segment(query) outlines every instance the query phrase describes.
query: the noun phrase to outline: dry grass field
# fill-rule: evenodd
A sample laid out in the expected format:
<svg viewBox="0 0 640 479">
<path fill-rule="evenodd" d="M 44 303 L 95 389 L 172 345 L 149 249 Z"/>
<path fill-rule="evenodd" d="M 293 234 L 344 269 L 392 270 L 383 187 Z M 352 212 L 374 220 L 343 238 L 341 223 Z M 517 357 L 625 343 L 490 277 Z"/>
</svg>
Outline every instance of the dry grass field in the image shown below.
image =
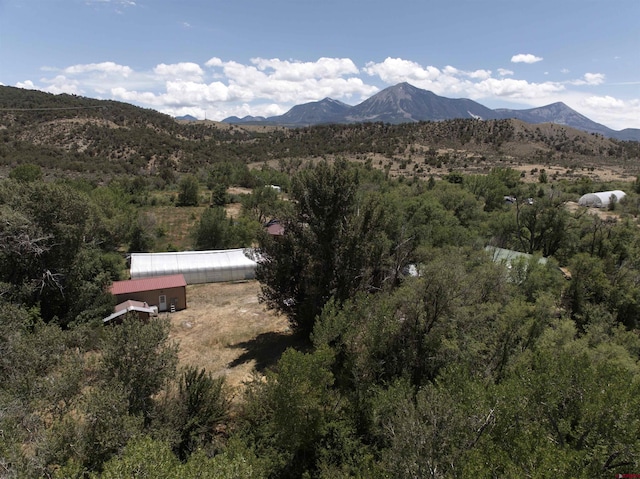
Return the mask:
<svg viewBox="0 0 640 479">
<path fill-rule="evenodd" d="M 286 318 L 266 309 L 265 305 L 258 301 L 259 283 L 255 281 L 187 285 L 187 309 L 173 313 L 165 313 L 171 321 L 171 338 L 180 345 L 179 358 L 181 365 L 191 365 L 205 369 L 216 376 L 226 375 L 228 384 L 237 390 L 256 373 L 260 374 L 275 363 L 287 347 L 303 345 L 291 332 Z"/>
</svg>

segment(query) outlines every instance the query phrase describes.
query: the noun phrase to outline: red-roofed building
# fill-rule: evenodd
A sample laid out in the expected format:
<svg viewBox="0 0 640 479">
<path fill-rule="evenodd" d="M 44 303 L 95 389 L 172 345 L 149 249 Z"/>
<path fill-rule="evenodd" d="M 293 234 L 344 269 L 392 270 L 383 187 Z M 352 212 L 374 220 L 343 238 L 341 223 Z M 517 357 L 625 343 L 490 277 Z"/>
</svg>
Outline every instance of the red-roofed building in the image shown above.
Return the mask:
<svg viewBox="0 0 640 479">
<path fill-rule="evenodd" d="M 116 303 L 122 303 L 128 300 L 132 300 L 144 302 L 151 306 L 157 306 L 159 311 L 175 311 L 187 308 L 186 293 L 186 281 L 182 274 L 175 275 L 152 277 L 122 281 L 117 281 L 112 284 L 110 291 L 116 298 Z"/>
<path fill-rule="evenodd" d="M 284 227 L 280 222 L 280 221 L 276 219 L 272 219 L 264 225 L 268 234 L 275 237 L 283 236 L 285 232 Z"/>
</svg>

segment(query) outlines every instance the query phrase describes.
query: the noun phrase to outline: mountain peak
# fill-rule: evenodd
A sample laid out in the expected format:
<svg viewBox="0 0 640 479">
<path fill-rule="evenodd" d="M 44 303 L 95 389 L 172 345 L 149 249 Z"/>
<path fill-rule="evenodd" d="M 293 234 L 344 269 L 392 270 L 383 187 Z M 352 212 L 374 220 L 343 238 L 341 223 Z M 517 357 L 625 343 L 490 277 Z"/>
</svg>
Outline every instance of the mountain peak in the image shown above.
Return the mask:
<svg viewBox="0 0 640 479">
<path fill-rule="evenodd" d="M 551 104 L 539 107 L 523 110 L 513 110 L 505 109 L 495 110 L 504 118 L 515 118 L 532 124 L 541 123 L 553 123 L 568 126 L 592 133 L 598 133 L 608 137 L 615 136 L 615 132 L 607 127 L 593 121 L 574 110 L 562 102 L 556 102 Z"/>
<path fill-rule="evenodd" d="M 352 122 L 379 121 L 390 123 L 396 123 L 426 121 L 438 121 L 455 118 L 462 118 L 491 119 L 496 118 L 496 114 L 491 110 L 471 100 L 452 99 L 441 97 L 429 91 L 415 87 L 407 82 L 403 82 L 385 89 L 350 110 L 347 119 Z"/>
<path fill-rule="evenodd" d="M 454 119 L 471 119 L 482 120 L 515 118 L 532 124 L 541 123 L 553 123 L 569 126 L 589 132 L 626 140 L 640 140 L 640 131 L 632 129 L 622 132 L 617 132 L 593 121 L 577 112 L 561 101 L 541 107 L 524 110 L 496 109 L 492 110 L 472 100 L 463 98 L 455 99 L 442 97 L 430 91 L 418 88 L 407 82 L 402 82 L 395 85 L 387 87 L 356 106 L 351 106 L 327 97 L 322 100 L 294 106 L 285 114 L 264 119 L 268 123 L 293 127 L 332 123 L 349 123 L 380 122 L 393 124 L 423 121 L 438 121 Z M 230 117 L 222 122 L 235 123 Z"/>
<path fill-rule="evenodd" d="M 199 120 L 195 117 L 187 114 L 187 115 L 176 117 L 176 120 L 186 121 L 189 122 L 193 122 Z"/>
</svg>

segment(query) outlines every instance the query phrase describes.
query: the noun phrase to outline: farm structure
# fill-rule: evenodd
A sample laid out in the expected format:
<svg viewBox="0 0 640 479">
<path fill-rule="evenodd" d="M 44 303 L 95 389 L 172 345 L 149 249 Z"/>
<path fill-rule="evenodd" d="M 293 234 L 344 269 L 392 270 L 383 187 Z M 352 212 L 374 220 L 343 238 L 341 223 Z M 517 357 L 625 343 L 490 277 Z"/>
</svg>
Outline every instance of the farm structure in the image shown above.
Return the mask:
<svg viewBox="0 0 640 479">
<path fill-rule="evenodd" d="M 590 193 L 586 194 L 581 197 L 577 203 L 581 206 L 602 208 L 603 207 L 607 207 L 613 202 L 618 202 L 627 195 L 622 190 L 614 190 L 610 191 Z"/>
<path fill-rule="evenodd" d="M 273 237 L 279 237 L 284 235 L 284 227 L 278 219 L 273 219 L 264 224 L 265 229 L 268 234 Z"/>
<path fill-rule="evenodd" d="M 145 320 L 152 316 L 157 316 L 158 310 L 158 306 L 150 306 L 145 302 L 132 300 L 128 300 L 115 306 L 113 314 L 103 319 L 103 323 L 115 324 L 121 322 L 123 317 L 128 313 L 135 313 L 140 320 Z"/>
<path fill-rule="evenodd" d="M 151 306 L 156 306 L 159 311 L 175 311 L 187 308 L 186 291 L 186 281 L 182 274 L 171 275 L 134 279 L 114 282 L 111 287 L 111 293 L 115 296 L 118 303 L 124 302 L 128 300 L 132 300 L 146 303 Z"/>
<path fill-rule="evenodd" d="M 187 284 L 223 282 L 254 279 L 257 263 L 248 257 L 243 249 L 230 249 L 228 250 L 194 251 L 178 252 L 146 253 L 132 253 L 130 272 L 132 279 L 138 279 L 164 275 L 183 274 Z"/>
</svg>

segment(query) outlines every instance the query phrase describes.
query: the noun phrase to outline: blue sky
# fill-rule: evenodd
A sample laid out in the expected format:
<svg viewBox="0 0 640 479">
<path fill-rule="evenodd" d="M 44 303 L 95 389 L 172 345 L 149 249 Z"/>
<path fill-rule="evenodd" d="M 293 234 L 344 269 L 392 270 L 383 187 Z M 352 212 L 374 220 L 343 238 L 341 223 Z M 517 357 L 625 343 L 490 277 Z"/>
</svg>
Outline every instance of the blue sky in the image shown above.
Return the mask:
<svg viewBox="0 0 640 479">
<path fill-rule="evenodd" d="M 640 128 L 640 0 L 168 0 L 0 0 L 0 84 L 128 102 L 177 116 L 187 114 L 216 121 L 232 115 L 280 115 L 294 105 L 330 97 L 354 105 L 389 86 L 405 81 L 448 98 L 471 98 L 491 108 L 529 108 L 561 101 L 593 120 L 615 129 Z"/>
</svg>

